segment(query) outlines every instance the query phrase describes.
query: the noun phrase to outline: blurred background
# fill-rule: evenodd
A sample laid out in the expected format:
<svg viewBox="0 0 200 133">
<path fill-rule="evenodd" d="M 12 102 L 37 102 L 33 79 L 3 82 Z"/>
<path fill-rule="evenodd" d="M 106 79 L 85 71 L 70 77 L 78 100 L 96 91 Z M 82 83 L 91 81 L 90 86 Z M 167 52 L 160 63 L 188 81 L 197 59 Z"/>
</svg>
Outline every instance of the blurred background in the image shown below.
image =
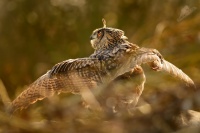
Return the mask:
<svg viewBox="0 0 200 133">
<path fill-rule="evenodd" d="M 124 30 L 130 42 L 135 43 L 142 47 L 156 48 L 163 55 L 165 59 L 174 64 L 185 72 L 194 80 L 197 85 L 200 84 L 200 0 L 168 0 L 164 1 L 156 0 L 149 1 L 143 0 L 101 0 L 97 1 L 91 0 L 6 0 L 0 0 L 0 79 L 8 92 L 9 96 L 13 99 L 23 90 L 25 86 L 30 84 L 52 67 L 56 63 L 72 58 L 88 57 L 94 51 L 90 46 L 89 37 L 94 29 L 102 27 L 102 18 L 106 19 L 108 27 L 112 27 Z M 161 94 L 169 90 L 178 90 L 177 95 L 179 95 L 181 90 L 190 89 L 186 87 L 184 83 L 162 72 L 158 73 L 150 70 L 148 67 L 144 66 L 145 72 L 147 77 L 147 81 L 143 95 L 143 97 L 150 97 L 150 101 L 159 95 L 155 90 L 159 90 Z M 121 124 L 118 119 L 117 124 Z"/>
</svg>

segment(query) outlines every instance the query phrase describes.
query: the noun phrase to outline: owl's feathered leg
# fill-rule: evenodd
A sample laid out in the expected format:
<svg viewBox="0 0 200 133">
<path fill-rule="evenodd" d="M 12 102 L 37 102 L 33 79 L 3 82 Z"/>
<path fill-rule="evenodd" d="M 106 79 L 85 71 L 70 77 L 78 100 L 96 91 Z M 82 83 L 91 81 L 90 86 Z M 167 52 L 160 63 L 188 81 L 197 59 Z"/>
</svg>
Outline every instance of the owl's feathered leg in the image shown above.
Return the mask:
<svg viewBox="0 0 200 133">
<path fill-rule="evenodd" d="M 132 93 L 135 93 L 136 97 L 133 101 L 128 104 L 128 109 L 130 109 L 136 106 L 141 95 L 144 89 L 144 85 L 146 81 L 146 77 L 143 70 L 141 66 L 137 66 L 133 69 L 135 70 L 131 73 L 130 72 L 130 77 L 134 79 L 135 81 L 135 83 L 136 85 L 134 90 L 136 90 Z"/>
<path fill-rule="evenodd" d="M 146 81 L 146 78 L 143 70 L 141 66 L 135 66 L 132 70 L 118 77 L 117 80 L 120 81 L 120 80 L 127 84 L 130 84 L 131 87 L 131 83 L 133 84 L 133 88 L 130 91 L 130 95 L 126 95 L 126 97 L 127 98 L 123 99 L 125 103 L 132 104 L 132 106 L 135 106 L 137 103 L 140 96 L 141 95 L 144 88 L 144 85 Z M 125 87 L 124 89 L 126 89 Z"/>
<path fill-rule="evenodd" d="M 127 80 L 126 83 L 132 85 L 132 89 L 130 89 L 130 92 L 129 94 L 125 96 L 125 99 L 120 99 L 122 100 L 118 103 L 125 104 L 127 111 L 130 113 L 132 109 L 134 109 L 137 104 L 140 97 L 144 89 L 144 85 L 146 81 L 146 78 L 143 70 L 141 66 L 135 66 L 131 71 L 126 73 L 118 78 L 121 78 Z M 125 89 L 129 89 L 130 88 L 123 88 Z"/>
<path fill-rule="evenodd" d="M 102 106 L 107 113 L 111 114 L 117 112 L 128 112 L 126 111 L 135 107 L 142 93 L 146 79 L 144 73 L 144 72 L 141 66 L 135 66 L 131 71 L 127 72 L 122 75 L 118 77 L 107 86 L 108 87 L 103 88 L 103 91 L 101 91 L 101 96 L 98 98 L 101 103 Z"/>
</svg>

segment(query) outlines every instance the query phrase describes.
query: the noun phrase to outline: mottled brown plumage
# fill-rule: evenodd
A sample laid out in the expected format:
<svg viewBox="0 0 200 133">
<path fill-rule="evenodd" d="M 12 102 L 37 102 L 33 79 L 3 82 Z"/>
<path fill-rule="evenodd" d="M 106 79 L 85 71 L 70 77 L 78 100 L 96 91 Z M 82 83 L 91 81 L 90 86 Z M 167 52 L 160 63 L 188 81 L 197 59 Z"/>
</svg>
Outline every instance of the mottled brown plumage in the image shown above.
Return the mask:
<svg viewBox="0 0 200 133">
<path fill-rule="evenodd" d="M 49 71 L 33 83 L 14 100 L 11 105 L 10 111 L 12 112 L 18 109 L 22 109 L 35 102 L 38 100 L 42 100 L 43 98 L 51 96 L 55 94 L 72 92 L 70 93 L 80 94 L 85 102 L 90 105 L 91 108 L 99 110 L 101 108 L 98 102 L 93 95 L 92 91 L 96 88 L 103 84 L 107 84 L 122 75 L 133 74 L 134 68 L 139 66 L 142 64 L 149 63 L 150 67 L 154 70 L 160 70 L 165 71 L 178 78 L 184 81 L 190 85 L 194 85 L 193 81 L 184 73 L 179 69 L 172 64 L 163 59 L 161 55 L 157 50 L 145 48 L 141 48 L 135 44 L 133 44 L 127 41 L 127 37 L 125 36 L 123 31 L 118 29 L 112 28 L 107 28 L 104 21 L 104 27 L 95 30 L 90 37 L 92 46 L 95 50 L 91 56 L 85 58 L 71 59 L 62 62 L 57 64 Z M 139 97 L 143 89 L 145 78 L 137 85 L 141 87 L 140 88 L 136 100 L 130 100 L 131 102 L 136 104 Z M 141 74 L 143 74 L 142 68 L 140 68 L 142 72 Z"/>
</svg>

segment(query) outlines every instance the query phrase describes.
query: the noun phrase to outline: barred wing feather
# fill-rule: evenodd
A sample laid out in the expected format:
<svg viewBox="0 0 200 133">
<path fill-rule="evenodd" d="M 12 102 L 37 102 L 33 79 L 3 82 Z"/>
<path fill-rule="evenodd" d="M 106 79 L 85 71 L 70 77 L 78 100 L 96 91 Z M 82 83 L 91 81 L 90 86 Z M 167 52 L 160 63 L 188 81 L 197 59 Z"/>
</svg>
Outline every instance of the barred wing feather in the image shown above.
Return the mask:
<svg viewBox="0 0 200 133">
<path fill-rule="evenodd" d="M 97 83 L 101 82 L 100 70 L 100 63 L 97 59 L 83 58 L 79 58 L 81 59 L 76 59 L 72 60 L 72 59 L 64 61 L 55 65 L 53 68 L 34 82 L 15 99 L 11 104 L 11 105 L 7 111 L 11 113 L 18 109 L 21 109 L 26 108 L 31 104 L 35 103 L 36 101 L 41 100 L 52 95 L 61 93 L 62 92 L 66 93 L 69 92 L 76 93 L 80 93 L 80 88 L 84 86 L 84 88 L 94 88 L 97 84 Z"/>
</svg>

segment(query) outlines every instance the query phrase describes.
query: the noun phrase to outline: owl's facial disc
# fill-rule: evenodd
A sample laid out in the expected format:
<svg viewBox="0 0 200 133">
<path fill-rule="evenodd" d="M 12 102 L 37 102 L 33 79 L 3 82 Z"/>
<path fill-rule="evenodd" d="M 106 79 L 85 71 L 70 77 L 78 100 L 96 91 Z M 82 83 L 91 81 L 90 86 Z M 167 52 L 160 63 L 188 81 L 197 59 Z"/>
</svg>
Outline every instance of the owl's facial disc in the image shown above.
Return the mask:
<svg viewBox="0 0 200 133">
<path fill-rule="evenodd" d="M 126 40 L 127 38 L 128 37 L 124 36 L 124 32 L 121 30 L 113 28 L 105 27 L 107 28 L 101 28 L 94 30 L 91 36 L 90 37 L 90 41 L 93 48 L 96 49 L 104 48 L 112 45 L 112 44 L 116 45 L 119 41 L 120 40 Z"/>
<path fill-rule="evenodd" d="M 93 48 L 96 49 L 99 47 L 100 47 L 100 45 L 101 41 L 104 36 L 104 30 L 102 29 L 98 29 L 94 31 L 90 37 L 90 41 Z"/>
</svg>

